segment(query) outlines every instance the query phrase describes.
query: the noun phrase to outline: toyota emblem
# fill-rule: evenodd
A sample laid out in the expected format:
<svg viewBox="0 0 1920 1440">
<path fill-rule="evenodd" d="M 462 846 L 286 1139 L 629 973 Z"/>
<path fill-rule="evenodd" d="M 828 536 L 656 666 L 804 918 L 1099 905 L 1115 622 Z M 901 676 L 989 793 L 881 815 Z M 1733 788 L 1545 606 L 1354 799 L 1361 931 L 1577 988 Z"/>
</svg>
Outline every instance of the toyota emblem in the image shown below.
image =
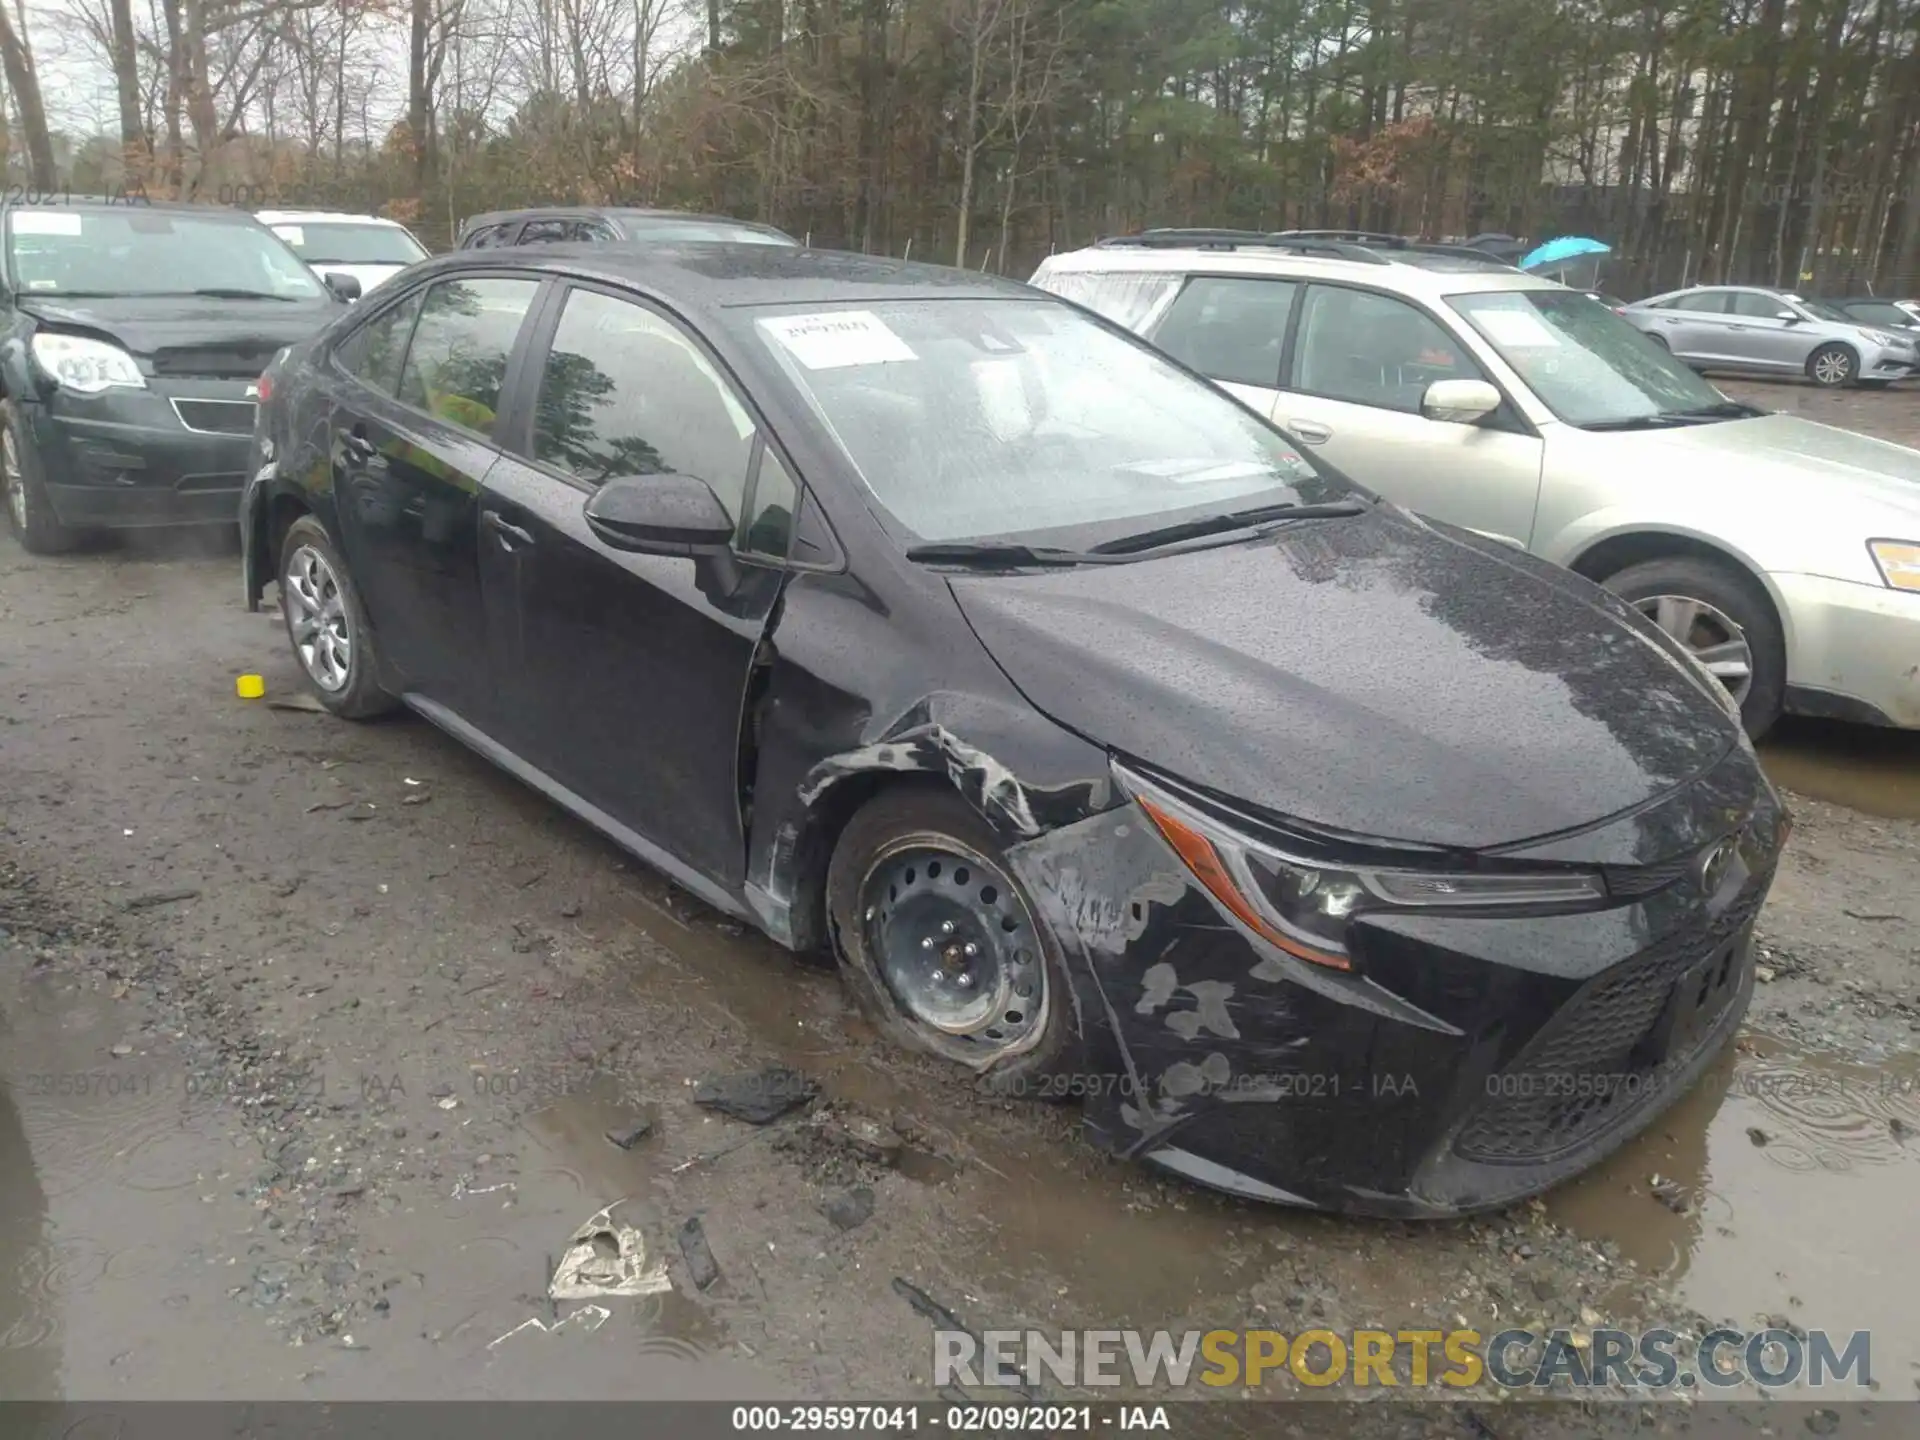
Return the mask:
<svg viewBox="0 0 1920 1440">
<path fill-rule="evenodd" d="M 1703 852 L 1696 863 L 1696 873 L 1702 892 L 1710 896 L 1716 893 L 1727 876 L 1737 852 L 1735 839 L 1728 838 L 1716 843 Z"/>
</svg>

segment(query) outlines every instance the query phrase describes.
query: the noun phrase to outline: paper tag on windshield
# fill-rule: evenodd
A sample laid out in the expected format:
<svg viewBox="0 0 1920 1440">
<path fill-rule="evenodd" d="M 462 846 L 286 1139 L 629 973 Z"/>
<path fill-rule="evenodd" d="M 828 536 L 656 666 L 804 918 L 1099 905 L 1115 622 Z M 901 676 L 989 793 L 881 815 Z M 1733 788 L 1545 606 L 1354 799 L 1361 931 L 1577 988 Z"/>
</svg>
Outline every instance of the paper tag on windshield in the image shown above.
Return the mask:
<svg viewBox="0 0 1920 1440">
<path fill-rule="evenodd" d="M 1488 309 L 1476 317 L 1485 333 L 1498 345 L 1520 348 L 1548 348 L 1560 346 L 1561 342 L 1551 329 L 1533 314 L 1527 311 Z"/>
<path fill-rule="evenodd" d="M 79 236 L 82 232 L 81 215 L 71 213 L 23 210 L 15 210 L 12 219 L 13 233 L 20 234 Z"/>
<path fill-rule="evenodd" d="M 297 226 L 277 226 L 273 228 L 275 234 L 289 245 L 298 248 L 305 245 L 304 230 Z"/>
<path fill-rule="evenodd" d="M 803 366 L 815 370 L 916 360 L 914 352 L 871 311 L 837 311 L 762 319 L 759 324 L 777 339 Z"/>
</svg>

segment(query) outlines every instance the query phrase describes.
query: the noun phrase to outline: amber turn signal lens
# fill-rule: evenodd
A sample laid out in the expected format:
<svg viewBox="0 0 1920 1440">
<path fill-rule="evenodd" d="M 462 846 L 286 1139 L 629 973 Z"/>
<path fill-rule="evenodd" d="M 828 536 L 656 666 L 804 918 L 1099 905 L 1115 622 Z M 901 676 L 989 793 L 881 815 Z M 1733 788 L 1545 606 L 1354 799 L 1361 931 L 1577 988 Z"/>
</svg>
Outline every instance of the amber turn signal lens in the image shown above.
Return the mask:
<svg viewBox="0 0 1920 1440">
<path fill-rule="evenodd" d="M 1279 931 L 1260 914 L 1235 883 L 1211 841 L 1202 832 L 1145 797 L 1136 797 L 1137 803 L 1204 887 L 1241 923 L 1278 948 L 1295 957 L 1330 968 L 1349 971 L 1352 967 L 1349 958 L 1313 949 Z"/>
</svg>

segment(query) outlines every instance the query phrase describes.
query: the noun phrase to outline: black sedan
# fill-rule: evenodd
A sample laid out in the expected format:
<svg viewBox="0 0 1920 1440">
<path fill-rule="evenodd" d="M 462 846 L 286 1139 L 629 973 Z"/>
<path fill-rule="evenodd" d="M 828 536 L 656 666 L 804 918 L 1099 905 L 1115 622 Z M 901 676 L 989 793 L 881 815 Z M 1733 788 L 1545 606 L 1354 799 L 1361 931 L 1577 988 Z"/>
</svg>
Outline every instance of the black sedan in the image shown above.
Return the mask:
<svg viewBox="0 0 1920 1440">
<path fill-rule="evenodd" d="M 322 705 L 353 719 L 405 704 L 559 802 L 714 905 L 797 951 L 827 948 L 886 1033 L 1006 1092 L 1079 1099 L 1100 1142 L 1222 1189 L 1282 1202 L 1412 1216 L 1487 1209 L 1590 1166 L 1673 1100 L 1729 1041 L 1752 987 L 1751 934 L 1788 823 L 1719 685 L 1628 606 L 1568 572 L 1385 503 L 1317 463 L 1239 403 L 1089 312 L 1019 285 L 881 259 L 767 246 L 692 245 L 643 253 L 581 246 L 458 255 L 421 266 L 269 370 L 243 520 L 249 605 L 276 579 L 290 641 Z"/>
</svg>

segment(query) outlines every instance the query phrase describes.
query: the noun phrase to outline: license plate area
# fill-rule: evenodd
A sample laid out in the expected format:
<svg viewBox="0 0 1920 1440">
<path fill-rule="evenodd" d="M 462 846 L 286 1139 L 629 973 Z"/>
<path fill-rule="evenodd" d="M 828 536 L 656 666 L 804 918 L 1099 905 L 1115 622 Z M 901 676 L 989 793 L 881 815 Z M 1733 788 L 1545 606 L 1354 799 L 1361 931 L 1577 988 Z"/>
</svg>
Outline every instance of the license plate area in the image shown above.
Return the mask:
<svg viewBox="0 0 1920 1440">
<path fill-rule="evenodd" d="M 1689 969 L 1676 981 L 1658 1018 L 1636 1049 L 1636 1059 L 1650 1067 L 1692 1052 L 1714 1027 L 1739 988 L 1747 941 L 1737 938 Z"/>
</svg>

